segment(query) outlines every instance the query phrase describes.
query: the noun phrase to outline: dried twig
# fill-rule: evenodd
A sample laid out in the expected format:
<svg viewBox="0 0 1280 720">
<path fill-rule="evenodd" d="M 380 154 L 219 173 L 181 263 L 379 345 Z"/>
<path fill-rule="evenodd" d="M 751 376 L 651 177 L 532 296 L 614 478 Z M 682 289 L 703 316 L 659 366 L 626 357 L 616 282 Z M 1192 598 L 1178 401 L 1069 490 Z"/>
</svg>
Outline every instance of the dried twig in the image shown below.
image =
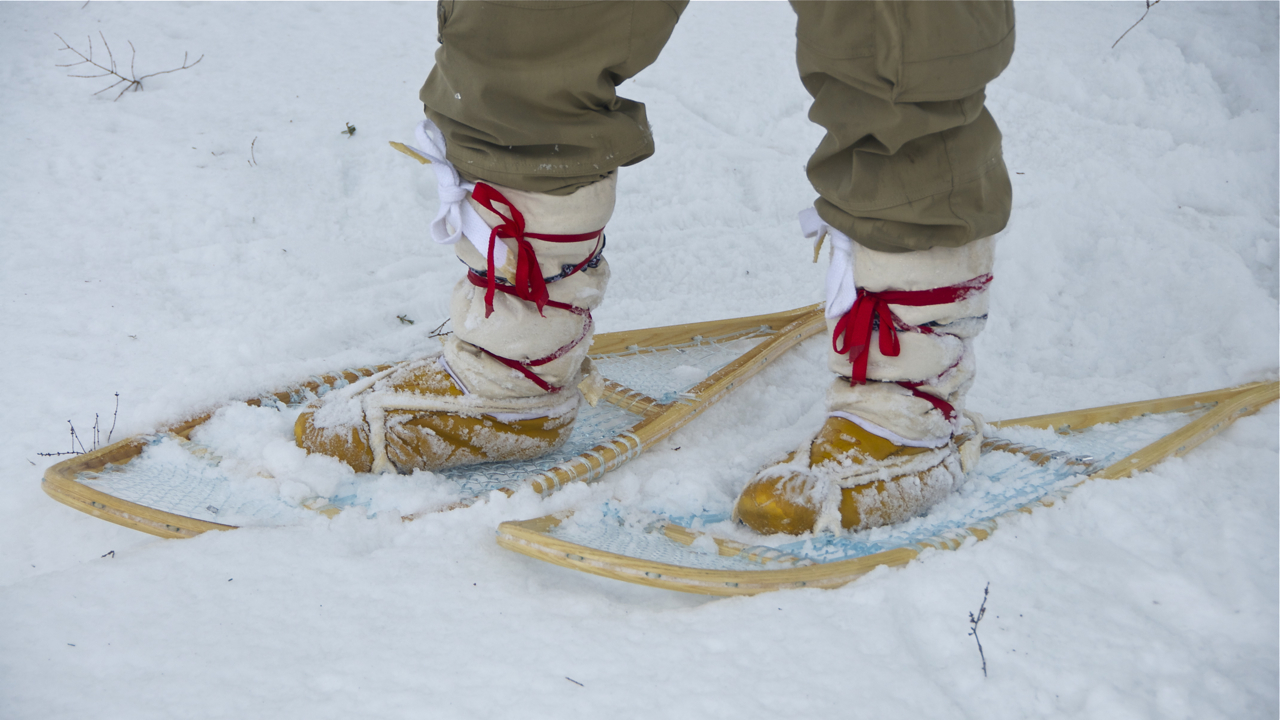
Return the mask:
<svg viewBox="0 0 1280 720">
<path fill-rule="evenodd" d="M 37 453 L 38 456 L 49 457 L 56 457 L 66 455 L 77 455 L 84 454 L 86 451 L 76 431 L 72 422 L 68 419 L 68 423 L 70 427 L 71 449 L 65 452 L 43 453 Z M 75 450 L 78 443 L 80 450 Z"/>
<path fill-rule="evenodd" d="M 433 338 L 451 334 L 452 331 L 443 331 L 443 329 L 448 323 L 450 319 L 446 319 L 429 334 L 427 338 Z"/>
<path fill-rule="evenodd" d="M 188 69 L 195 66 L 203 59 L 203 55 L 195 61 L 188 64 L 188 54 L 184 52 L 184 59 L 181 67 L 147 74 L 140 77 L 136 74 L 134 63 L 136 59 L 136 50 L 130 40 L 128 43 L 132 51 L 128 77 L 118 70 L 116 62 L 104 35 L 100 32 L 100 38 L 108 56 L 108 64 L 104 65 L 93 59 L 94 52 L 91 35 L 89 39 L 88 56 L 73 47 L 58 34 L 54 35 L 65 44 L 59 51 L 69 50 L 82 59 L 78 62 L 57 65 L 57 67 L 68 68 L 87 64 L 103 72 L 92 75 L 70 75 L 69 77 L 92 79 L 101 78 L 117 78 L 114 83 L 94 93 L 96 95 L 124 84 L 115 101 L 129 90 L 142 91 L 143 81 L 149 78 Z"/>
<path fill-rule="evenodd" d="M 115 408 L 113 414 L 113 422 L 108 434 L 107 444 L 110 444 L 112 438 L 118 417 L 119 399 L 119 393 L 115 392 Z"/>
<path fill-rule="evenodd" d="M 1111 47 L 1112 49 L 1133 29 L 1146 17 L 1152 7 L 1160 2 L 1162 0 L 1146 0 L 1146 9 L 1141 17 L 1127 30 L 1115 42 Z"/>
<path fill-rule="evenodd" d="M 989 582 L 984 589 L 984 597 L 977 615 L 975 616 L 971 611 L 969 614 L 969 620 L 971 627 L 970 635 L 974 637 L 978 647 L 982 661 L 982 669 L 985 677 L 987 677 L 987 670 L 984 653 L 977 633 L 979 624 L 985 614 L 985 605 L 989 592 Z"/>
<path fill-rule="evenodd" d="M 118 418 L 119 400 L 119 392 L 114 394 L 116 399 L 112 425 L 109 430 L 107 439 L 105 443 L 101 442 L 99 415 L 95 412 L 95 422 L 93 428 L 92 446 L 87 451 L 72 422 L 68 420 L 70 430 L 71 444 L 70 450 L 65 452 L 37 453 L 38 456 L 47 457 L 56 457 L 68 455 L 80 455 L 100 448 L 110 444 Z M 80 450 L 76 449 L 78 444 Z"/>
<path fill-rule="evenodd" d="M 256 135 L 251 144 L 251 157 L 248 163 L 252 166 L 257 166 L 255 152 L 255 148 L 257 137 Z"/>
</svg>

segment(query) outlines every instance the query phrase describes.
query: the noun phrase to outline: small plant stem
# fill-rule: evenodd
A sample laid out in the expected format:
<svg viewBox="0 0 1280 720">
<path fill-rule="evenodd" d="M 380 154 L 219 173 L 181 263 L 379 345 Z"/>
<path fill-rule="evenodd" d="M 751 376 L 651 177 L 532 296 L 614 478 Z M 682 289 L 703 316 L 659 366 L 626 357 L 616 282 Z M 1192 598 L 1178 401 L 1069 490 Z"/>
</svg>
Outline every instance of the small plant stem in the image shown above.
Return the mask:
<svg viewBox="0 0 1280 720">
<path fill-rule="evenodd" d="M 987 668 L 985 660 L 985 655 L 978 634 L 978 625 L 985 615 L 985 604 L 987 600 L 989 592 L 989 582 L 984 589 L 984 596 L 978 612 L 976 616 L 971 612 L 969 614 L 969 620 L 971 627 L 970 635 L 974 637 L 977 644 L 982 662 L 982 670 L 985 678 L 987 675 Z"/>
<path fill-rule="evenodd" d="M 1112 44 L 1111 49 L 1114 49 L 1123 38 L 1133 29 L 1144 20 L 1152 7 L 1160 2 L 1162 0 L 1146 0 L 1146 9 L 1141 17 Z"/>
</svg>

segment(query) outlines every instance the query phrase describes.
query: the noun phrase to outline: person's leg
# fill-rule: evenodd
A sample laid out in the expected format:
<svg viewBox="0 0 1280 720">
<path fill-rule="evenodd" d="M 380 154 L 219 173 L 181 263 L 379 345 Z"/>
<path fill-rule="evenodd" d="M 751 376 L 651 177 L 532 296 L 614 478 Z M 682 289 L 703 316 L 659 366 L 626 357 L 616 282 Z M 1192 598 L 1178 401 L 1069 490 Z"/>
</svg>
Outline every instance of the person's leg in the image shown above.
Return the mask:
<svg viewBox="0 0 1280 720">
<path fill-rule="evenodd" d="M 448 147 L 448 158 L 467 180 L 479 180 L 525 191 L 564 194 L 597 181 L 619 167 L 634 164 L 652 155 L 654 147 L 643 104 L 617 96 L 616 87 L 654 62 L 671 34 L 687 2 L 571 2 L 536 0 L 528 2 L 441 2 L 439 6 L 439 47 L 435 65 L 419 94 L 429 118 L 442 130 Z"/>
<path fill-rule="evenodd" d="M 823 220 L 864 247 L 889 252 L 960 246 L 1002 230 L 1009 216 L 1011 189 L 1001 153 L 1001 135 L 985 104 L 985 87 L 1009 62 L 1015 41 L 1012 2 L 889 2 L 793 2 L 797 15 L 797 62 L 802 81 L 814 99 L 809 116 L 828 131 L 807 165 L 808 177 L 821 198 L 814 204 Z"/>
<path fill-rule="evenodd" d="M 594 330 L 590 312 L 601 303 L 610 271 L 603 258 L 604 228 L 613 211 L 617 168 L 649 157 L 654 147 L 642 104 L 617 97 L 615 87 L 654 61 L 673 30 L 683 2 L 443 2 L 439 4 L 440 40 L 436 65 L 420 93 L 427 115 L 419 142 L 432 158 L 441 188 L 441 213 L 431 228 L 435 241 L 453 244 L 468 273 L 454 288 L 450 309 L 452 330 L 441 356 L 402 365 L 382 376 L 330 394 L 319 407 L 300 416 L 295 432 L 299 446 L 338 458 L 360 471 L 436 469 L 478 462 L 533 458 L 556 448 L 568 438 L 577 412 L 585 360 Z"/>
<path fill-rule="evenodd" d="M 758 531 L 802 533 L 817 527 L 864 528 L 906 520 L 946 495 L 962 479 L 956 438 L 962 428 L 964 395 L 975 376 L 971 345 L 985 319 L 996 232 L 1006 226 L 1012 193 L 1001 155 L 999 131 L 984 105 L 986 85 L 1006 67 L 1013 49 L 1013 10 L 1010 2 L 792 2 L 798 16 L 797 59 L 802 81 L 815 100 L 809 115 L 828 132 L 808 164 L 808 175 L 820 198 L 803 219 L 808 235 L 829 237 L 834 249 L 828 282 L 829 368 L 838 375 L 828 394 L 829 417 L 815 439 L 780 464 L 765 469 L 746 487 L 736 507 L 738 517 Z"/>
</svg>

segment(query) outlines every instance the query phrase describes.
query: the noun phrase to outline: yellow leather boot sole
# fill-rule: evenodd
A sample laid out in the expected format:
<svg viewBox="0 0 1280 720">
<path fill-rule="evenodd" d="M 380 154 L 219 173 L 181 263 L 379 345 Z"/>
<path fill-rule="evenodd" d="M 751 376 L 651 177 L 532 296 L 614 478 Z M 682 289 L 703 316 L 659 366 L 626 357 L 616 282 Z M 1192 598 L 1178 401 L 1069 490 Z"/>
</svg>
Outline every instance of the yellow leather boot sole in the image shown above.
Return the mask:
<svg viewBox="0 0 1280 720">
<path fill-rule="evenodd" d="M 948 493 L 958 480 L 958 452 L 951 443 L 941 449 L 902 447 L 869 432 L 845 418 L 829 417 L 810 445 L 806 464 L 797 463 L 800 451 L 790 454 L 783 462 L 763 471 L 744 489 L 735 506 L 734 517 L 760 534 L 801 534 L 814 530 L 833 482 L 840 490 L 839 513 L 842 528 L 856 530 L 898 523 L 918 515 Z"/>
<path fill-rule="evenodd" d="M 568 439 L 577 413 L 576 409 L 560 415 L 520 420 L 502 420 L 482 412 L 429 412 L 409 410 L 387 410 L 385 418 L 385 448 L 388 459 L 401 474 L 423 469 L 430 471 L 486 462 L 535 459 L 559 447 Z M 322 427 L 315 426 L 316 408 L 299 415 L 294 428 L 296 444 L 309 452 L 335 457 L 359 472 L 372 472 L 374 461 L 368 418 L 361 416 L 358 422 Z M 377 386 L 379 392 L 407 393 L 420 396 L 461 397 L 465 394 L 437 362 L 409 367 L 390 376 Z"/>
</svg>

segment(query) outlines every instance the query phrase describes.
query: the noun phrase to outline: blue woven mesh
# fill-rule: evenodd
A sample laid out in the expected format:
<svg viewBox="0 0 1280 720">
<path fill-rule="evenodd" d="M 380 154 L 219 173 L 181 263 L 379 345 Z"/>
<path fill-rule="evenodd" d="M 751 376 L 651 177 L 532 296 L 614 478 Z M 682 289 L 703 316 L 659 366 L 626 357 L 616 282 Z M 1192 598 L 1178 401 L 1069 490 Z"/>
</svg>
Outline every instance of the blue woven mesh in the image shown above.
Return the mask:
<svg viewBox="0 0 1280 720">
<path fill-rule="evenodd" d="M 712 507 L 697 515 L 667 515 L 619 507 L 612 503 L 580 511 L 549 533 L 557 539 L 626 556 L 694 568 L 724 570 L 777 570 L 778 562 L 753 560 L 745 556 L 721 556 L 708 553 L 706 547 L 690 548 L 668 539 L 659 529 L 665 521 L 687 527 L 698 523 L 703 532 L 749 545 L 755 551 L 766 547 L 800 559 L 821 563 L 852 559 L 888 550 L 949 537 L 962 537 L 966 528 L 988 524 L 991 519 L 1042 498 L 1064 492 L 1083 479 L 1079 468 L 1058 460 L 1041 467 L 1019 454 L 996 451 L 985 454 L 963 487 L 925 515 L 895 526 L 854 533 L 818 533 L 798 539 L 788 536 L 761 536 L 729 523 L 729 507 Z M 1121 423 L 1098 426 L 1073 435 L 1061 435 L 1045 430 L 1006 428 L 1000 433 L 1015 441 L 1079 455 L 1090 455 L 1108 465 L 1189 423 L 1197 414 L 1148 415 Z"/>
<path fill-rule="evenodd" d="M 281 525 L 312 517 L 311 510 L 377 506 L 378 497 L 371 497 L 366 474 L 341 480 L 330 494 L 301 501 L 283 496 L 278 487 L 263 478 L 229 471 L 216 448 L 170 436 L 154 437 L 142 454 L 128 463 L 81 475 L 77 480 L 89 487 L 130 502 L 191 518 L 237 525 Z M 604 377 L 669 403 L 701 381 L 762 341 L 764 333 L 746 340 L 739 338 L 710 338 L 659 349 L 635 349 L 595 358 Z M 630 430 L 643 418 L 603 401 L 595 408 L 583 404 L 569 440 L 560 450 L 533 461 L 491 463 L 447 470 L 427 476 L 440 486 L 441 493 L 457 502 L 486 495 L 492 491 L 519 486 L 525 479 L 571 459 Z M 331 386 L 312 378 L 320 386 L 315 392 L 300 390 L 291 393 L 287 404 L 265 397 L 263 406 L 289 410 L 348 383 L 340 379 Z M 291 441 L 288 423 L 281 423 L 281 433 Z"/>
</svg>

